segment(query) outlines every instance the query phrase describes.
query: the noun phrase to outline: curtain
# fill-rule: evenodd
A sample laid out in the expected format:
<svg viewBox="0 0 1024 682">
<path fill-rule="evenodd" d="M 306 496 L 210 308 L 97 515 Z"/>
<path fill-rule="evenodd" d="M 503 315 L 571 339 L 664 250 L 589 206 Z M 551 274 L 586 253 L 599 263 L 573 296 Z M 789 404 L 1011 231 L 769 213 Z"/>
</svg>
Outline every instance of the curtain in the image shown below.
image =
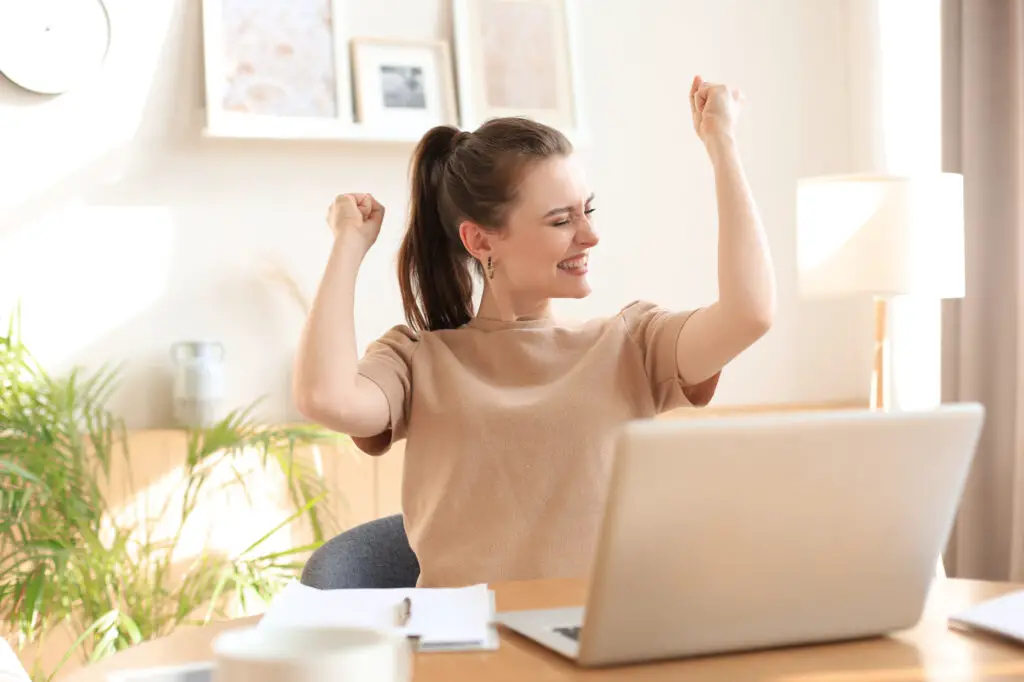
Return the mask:
<svg viewBox="0 0 1024 682">
<path fill-rule="evenodd" d="M 942 347 L 942 389 L 944 401 L 980 401 L 986 408 L 986 424 L 943 562 L 950 577 L 1024 581 L 1024 0 L 942 0 L 943 169 L 965 175 L 966 298 L 943 302 Z"/>
</svg>

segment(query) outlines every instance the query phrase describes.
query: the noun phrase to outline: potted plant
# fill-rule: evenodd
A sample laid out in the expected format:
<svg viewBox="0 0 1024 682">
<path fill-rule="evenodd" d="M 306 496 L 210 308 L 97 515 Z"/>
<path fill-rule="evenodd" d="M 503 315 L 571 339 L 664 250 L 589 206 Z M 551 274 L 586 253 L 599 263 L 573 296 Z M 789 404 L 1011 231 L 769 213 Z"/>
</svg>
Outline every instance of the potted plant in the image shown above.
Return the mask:
<svg viewBox="0 0 1024 682">
<path fill-rule="evenodd" d="M 318 468 L 298 455 L 300 448 L 334 437 L 314 426 L 264 426 L 252 419 L 252 407 L 236 411 L 211 427 L 185 431 L 182 469 L 174 493 L 131 506 L 135 513 L 126 513 L 116 504 L 147 494 L 133 485 L 128 434 L 123 421 L 104 407 L 117 385 L 117 369 L 103 368 L 89 375 L 77 369 L 62 377 L 51 376 L 32 357 L 21 338 L 17 315 L 13 316 L 5 335 L 0 337 L 0 618 L 16 648 L 35 647 L 38 652 L 56 632 L 70 633 L 71 645 L 56 664 L 46 671 L 38 661 L 30 672 L 34 680 L 51 680 L 68 660 L 95 661 L 141 641 L 168 634 L 179 626 L 231 616 L 230 606 L 249 608 L 254 600 L 267 601 L 300 572 L 304 556 L 336 531 L 322 502 L 327 492 Z M 291 516 L 254 537 L 246 550 L 228 555 L 205 549 L 183 561 L 177 551 L 202 499 L 230 488 L 245 491 L 247 483 L 242 464 L 255 458 L 259 466 L 277 470 L 287 483 Z M 309 545 L 274 551 L 267 544 L 276 532 L 293 522 L 302 522 L 313 541 Z M 213 474 L 227 470 L 234 474 L 226 484 Z M 173 532 L 161 535 L 155 530 L 170 523 Z"/>
</svg>

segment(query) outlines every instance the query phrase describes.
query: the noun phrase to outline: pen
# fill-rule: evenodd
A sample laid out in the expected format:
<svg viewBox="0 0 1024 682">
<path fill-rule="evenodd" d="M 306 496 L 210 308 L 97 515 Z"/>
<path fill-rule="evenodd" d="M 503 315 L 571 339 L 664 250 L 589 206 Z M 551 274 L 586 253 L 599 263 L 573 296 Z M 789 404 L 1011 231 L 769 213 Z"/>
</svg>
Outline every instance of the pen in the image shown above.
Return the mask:
<svg viewBox="0 0 1024 682">
<path fill-rule="evenodd" d="M 411 613 L 412 603 L 410 597 L 405 597 L 399 605 L 397 610 L 396 623 L 397 627 L 406 627 L 408 624 L 411 617 Z"/>
</svg>

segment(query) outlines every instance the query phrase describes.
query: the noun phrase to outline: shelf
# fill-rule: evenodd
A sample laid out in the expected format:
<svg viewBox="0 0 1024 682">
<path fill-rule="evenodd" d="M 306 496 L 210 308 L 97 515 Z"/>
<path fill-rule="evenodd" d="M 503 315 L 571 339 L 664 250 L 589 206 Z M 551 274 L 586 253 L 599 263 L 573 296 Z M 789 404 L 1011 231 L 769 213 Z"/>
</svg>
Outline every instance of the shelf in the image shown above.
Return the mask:
<svg viewBox="0 0 1024 682">
<path fill-rule="evenodd" d="M 413 148 L 420 140 L 428 129 L 393 130 L 369 127 L 361 124 L 331 119 L 246 115 L 220 115 L 213 121 L 208 121 L 202 131 L 203 136 L 210 139 L 309 141 L 328 141 L 407 145 Z M 577 150 L 593 146 L 588 130 L 578 130 L 565 133 Z"/>
<path fill-rule="evenodd" d="M 208 123 L 203 129 L 203 137 L 214 139 L 286 140 L 335 141 L 416 145 L 426 130 L 397 131 L 377 129 L 340 120 L 329 119 L 246 115 L 223 115 Z"/>
</svg>

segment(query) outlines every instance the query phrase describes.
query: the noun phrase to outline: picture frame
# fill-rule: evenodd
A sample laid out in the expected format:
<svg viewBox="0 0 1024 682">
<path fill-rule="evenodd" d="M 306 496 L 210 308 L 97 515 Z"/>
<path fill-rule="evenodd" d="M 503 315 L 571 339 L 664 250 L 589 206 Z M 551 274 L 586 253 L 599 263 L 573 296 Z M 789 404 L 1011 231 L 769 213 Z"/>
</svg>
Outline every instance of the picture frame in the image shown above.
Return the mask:
<svg viewBox="0 0 1024 682">
<path fill-rule="evenodd" d="M 353 124 L 350 68 L 347 51 L 337 47 L 343 44 L 344 13 L 341 0 L 290 0 L 287 4 L 275 0 L 203 0 L 202 10 L 206 109 L 206 135 L 216 137 L 316 138 L 348 136 Z"/>
<path fill-rule="evenodd" d="M 525 116 L 558 128 L 577 144 L 587 144 L 590 136 L 585 108 L 578 27 L 578 0 L 453 0 L 453 33 L 457 67 L 460 116 L 463 127 L 472 130 L 488 119 L 501 116 Z"/>
<path fill-rule="evenodd" d="M 432 40 L 406 40 L 370 37 L 355 37 L 350 44 L 356 122 L 368 129 L 392 135 L 420 136 L 432 127 L 439 125 L 459 126 L 451 52 L 447 42 Z"/>
</svg>

